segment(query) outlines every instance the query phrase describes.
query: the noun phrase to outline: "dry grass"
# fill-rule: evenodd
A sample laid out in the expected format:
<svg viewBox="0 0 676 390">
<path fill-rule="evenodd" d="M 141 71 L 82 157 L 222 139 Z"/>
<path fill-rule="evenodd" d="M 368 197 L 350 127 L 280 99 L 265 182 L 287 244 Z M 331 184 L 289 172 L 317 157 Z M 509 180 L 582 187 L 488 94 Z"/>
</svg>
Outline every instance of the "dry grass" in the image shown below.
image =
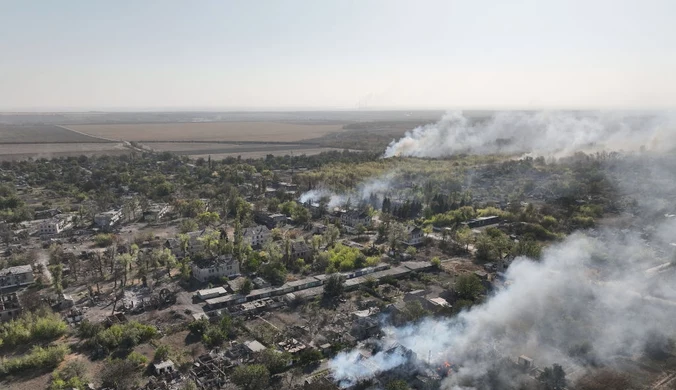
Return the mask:
<svg viewBox="0 0 676 390">
<path fill-rule="evenodd" d="M 50 158 L 85 155 L 89 156 L 106 154 L 113 155 L 128 153 L 130 150 L 119 143 L 58 143 L 56 144 L 0 144 L 0 160 L 19 160 L 31 157 L 35 159 L 42 158 Z"/>
<path fill-rule="evenodd" d="M 67 127 L 73 130 L 99 137 L 129 141 L 226 141 L 239 142 L 244 141 L 267 142 L 292 142 L 319 137 L 332 133 L 342 131 L 342 125 L 301 124 L 268 122 L 212 122 L 208 123 L 124 124 L 72 125 Z"/>
</svg>

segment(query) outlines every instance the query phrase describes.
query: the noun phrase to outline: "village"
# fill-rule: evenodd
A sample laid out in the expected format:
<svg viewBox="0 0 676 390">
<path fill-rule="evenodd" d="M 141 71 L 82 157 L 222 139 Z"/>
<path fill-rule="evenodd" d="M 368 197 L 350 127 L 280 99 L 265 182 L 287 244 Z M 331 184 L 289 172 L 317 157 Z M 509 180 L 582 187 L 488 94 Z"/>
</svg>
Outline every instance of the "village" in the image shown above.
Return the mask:
<svg viewBox="0 0 676 390">
<path fill-rule="evenodd" d="M 35 385 L 34 381 L 50 381 L 53 388 L 136 389 L 383 389 L 434 389 L 462 368 L 447 357 L 418 352 L 396 343 L 386 343 L 388 332 L 430 319 L 451 319 L 510 286 L 507 270 L 517 256 L 539 259 L 544 248 L 575 229 L 586 227 L 594 235 L 594 219 L 601 217 L 597 204 L 608 200 L 605 195 L 579 193 L 561 205 L 548 187 L 561 168 L 535 160 L 511 161 L 482 166 L 477 188 L 459 186 L 434 172 L 428 187 L 442 183 L 434 192 L 405 180 L 392 180 L 387 190 L 334 202 L 330 194 L 307 199 L 316 170 L 269 161 L 270 170 L 237 161 L 193 161 L 169 155 L 150 155 L 134 160 L 135 169 L 153 175 L 133 185 L 106 166 L 130 162 L 109 158 L 35 161 L 36 165 L 60 163 L 51 169 L 80 177 L 69 190 L 55 189 L 52 180 L 17 174 L 15 189 L 5 189 L 5 198 L 17 204 L 14 215 L 0 226 L 4 255 L 0 272 L 0 315 L 7 349 L 38 337 L 40 320 L 53 325 L 45 352 L 65 355 L 64 346 L 77 357 L 78 370 L 58 367 L 51 375 L 28 376 L 25 389 Z M 501 369 L 514 373 L 538 389 L 552 369 L 529 356 L 525 349 L 511 354 Z M 505 188 L 492 188 L 484 182 L 500 170 L 509 188 L 532 185 L 520 178 L 528 169 L 539 172 L 539 186 L 519 198 L 501 195 Z M 347 357 L 356 371 L 337 375 L 335 360 Z M 373 364 L 383 356 L 406 362 L 387 370 Z M 562 367 L 572 381 L 583 375 L 576 365 Z M 3 164 L 0 175 L 13 175 L 26 167 Z M 30 368 L 11 368 L 4 376 L 18 379 Z M 62 361 L 55 357 L 40 365 L 55 367 Z M 81 191 L 94 185 L 106 189 L 99 193 Z M 675 378 L 666 372 L 659 380 L 670 384 Z M 16 218 L 25 209 L 31 210 L 30 218 Z M 27 336 L 20 336 L 12 327 L 26 328 Z M 217 185 L 226 188 L 214 194 L 209 190 Z M 657 277 L 669 268 L 655 267 Z"/>
<path fill-rule="evenodd" d="M 35 220 L 19 223 L 13 232 L 5 223 L 6 256 L 34 255 L 36 263 L 7 267 L 2 270 L 2 322 L 19 318 L 25 306 L 36 307 L 25 300 L 41 300 L 58 312 L 74 332 L 83 323 L 111 327 L 135 322 L 153 325 L 165 336 L 204 321 L 217 325 L 226 316 L 237 323 L 237 331 L 220 342 L 202 346 L 201 353 L 186 363 L 182 344 L 171 348 L 181 359 L 153 361 L 145 389 L 179 389 L 190 379 L 201 389 L 219 388 L 231 382 L 230 374 L 235 367 L 259 362 L 261 352 L 268 349 L 285 355 L 285 368 L 270 373 L 275 381 L 289 380 L 290 387 L 318 388 L 320 382 L 335 389 L 339 384 L 331 380 L 326 361 L 338 352 L 378 337 L 384 324 L 396 326 L 428 316 L 450 316 L 492 290 L 510 261 L 506 258 L 480 266 L 472 262 L 471 251 L 452 256 L 439 249 L 452 241 L 443 229 L 423 231 L 422 227 L 393 220 L 382 221 L 381 213 L 366 203 L 331 210 L 317 201 L 298 203 L 299 186 L 292 183 L 294 170 L 274 172 L 275 180 L 267 182 L 260 174 L 252 173 L 238 189 L 243 194 L 252 217 L 247 221 L 221 219 L 211 199 L 189 199 L 163 203 L 142 200 L 132 191 L 122 189 L 120 206 L 91 214 L 91 220 L 86 220 L 82 212 L 64 212 L 57 208 L 35 211 Z M 477 234 L 488 226 L 500 226 L 504 221 L 497 216 L 487 216 L 463 223 Z M 454 286 L 459 276 L 468 287 L 460 294 Z M 259 204 L 280 205 L 271 211 Z M 416 388 L 430 388 L 423 379 Z M 197 168 L 187 163 L 189 171 Z"/>
</svg>

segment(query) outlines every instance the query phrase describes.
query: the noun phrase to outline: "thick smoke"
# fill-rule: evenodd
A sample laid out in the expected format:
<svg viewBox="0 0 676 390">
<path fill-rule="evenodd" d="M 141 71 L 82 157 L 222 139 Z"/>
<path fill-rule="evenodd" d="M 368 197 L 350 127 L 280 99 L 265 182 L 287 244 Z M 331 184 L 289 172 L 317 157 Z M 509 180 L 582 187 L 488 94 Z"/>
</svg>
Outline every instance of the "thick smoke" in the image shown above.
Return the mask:
<svg viewBox="0 0 676 390">
<path fill-rule="evenodd" d="M 643 353 L 649 341 L 657 336 L 672 335 L 675 331 L 676 290 L 672 287 L 676 281 L 672 267 L 666 265 L 656 271 L 645 271 L 673 259 L 673 253 L 665 253 L 661 258 L 653 248 L 671 248 L 666 242 L 654 242 L 649 245 L 636 234 L 606 232 L 601 238 L 593 238 L 577 233 L 545 251 L 543 259 L 538 262 L 518 257 L 508 269 L 506 286 L 484 303 L 449 319 L 426 319 L 417 324 L 401 328 L 387 328 L 382 346 L 398 343 L 414 351 L 420 360 L 427 361 L 430 356 L 432 364 L 448 361 L 458 364 L 459 371 L 445 380 L 444 388 L 459 388 L 459 383 L 473 383 L 487 374 L 488 370 L 505 357 L 514 357 L 524 354 L 534 358 L 538 367 L 558 363 L 569 369 L 593 363 L 612 363 L 617 357 Z M 346 384 L 373 377 L 380 371 L 385 371 L 401 364 L 399 355 L 387 360 L 388 355 L 381 353 L 368 362 L 368 368 L 355 368 L 354 352 L 340 355 L 329 363 L 335 378 Z M 661 228 L 673 233 L 676 227 L 673 220 Z"/>
<path fill-rule="evenodd" d="M 407 132 L 403 138 L 390 144 L 385 152 L 385 157 L 405 156 L 418 157 L 442 157 L 460 153 L 487 154 L 515 154 L 530 153 L 549 156 L 565 156 L 579 151 L 591 152 L 603 149 L 608 150 L 637 150 L 642 147 L 647 150 L 664 151 L 673 149 L 676 144 L 676 126 L 672 115 L 664 114 L 632 115 L 618 112 L 584 113 L 562 112 L 548 112 L 500 112 L 489 118 L 470 118 L 459 112 L 448 113 L 437 123 L 419 127 Z"/>
</svg>

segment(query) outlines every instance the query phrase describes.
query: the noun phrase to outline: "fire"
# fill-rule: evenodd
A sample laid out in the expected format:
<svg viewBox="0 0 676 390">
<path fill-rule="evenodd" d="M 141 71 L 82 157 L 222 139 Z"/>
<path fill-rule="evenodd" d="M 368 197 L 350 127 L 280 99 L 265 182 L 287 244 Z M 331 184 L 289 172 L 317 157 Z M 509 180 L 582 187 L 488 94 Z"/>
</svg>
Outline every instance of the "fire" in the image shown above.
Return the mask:
<svg viewBox="0 0 676 390">
<path fill-rule="evenodd" d="M 441 376 L 450 376 L 453 372 L 454 366 L 455 368 L 454 364 L 447 361 L 444 361 L 443 365 L 439 367 L 438 368 L 437 370 Z"/>
</svg>

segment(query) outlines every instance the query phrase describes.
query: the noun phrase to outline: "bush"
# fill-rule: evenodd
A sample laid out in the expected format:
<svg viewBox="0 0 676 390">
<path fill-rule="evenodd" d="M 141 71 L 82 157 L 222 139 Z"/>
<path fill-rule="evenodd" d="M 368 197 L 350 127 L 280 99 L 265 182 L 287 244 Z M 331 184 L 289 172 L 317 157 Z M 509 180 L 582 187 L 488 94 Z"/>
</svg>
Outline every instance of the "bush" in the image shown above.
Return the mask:
<svg viewBox="0 0 676 390">
<path fill-rule="evenodd" d="M 31 369 L 51 369 L 55 367 L 64 360 L 65 356 L 69 353 L 69 349 L 67 345 L 62 344 L 45 348 L 36 346 L 32 348 L 28 354 L 23 356 L 9 359 L 0 359 L 0 376 L 12 374 Z"/>
<path fill-rule="evenodd" d="M 114 238 L 111 234 L 102 233 L 95 235 L 94 240 L 95 244 L 99 247 L 107 247 L 113 244 Z"/>
<path fill-rule="evenodd" d="M 50 312 L 46 308 L 35 313 L 25 313 L 19 318 L 3 324 L 0 328 L 0 339 L 5 344 L 11 346 L 36 342 L 43 342 L 53 340 L 65 334 L 67 330 L 67 324 L 60 318 L 58 314 Z"/>
<path fill-rule="evenodd" d="M 133 351 L 127 356 L 126 360 L 130 361 L 131 362 L 137 366 L 143 366 L 148 363 L 148 358 L 145 356 L 135 351 Z M 157 350 L 156 352 L 156 359 L 157 357 Z M 165 360 L 166 358 L 165 359 L 161 359 L 161 360 Z M 168 354 L 168 350 L 167 348 L 167 352 Z"/>
<path fill-rule="evenodd" d="M 157 336 L 157 329 L 152 326 L 141 324 L 135 321 L 124 324 L 116 324 L 100 332 L 93 337 L 92 343 L 103 348 L 108 351 L 120 348 L 129 349 L 141 343 L 146 342 Z"/>
<path fill-rule="evenodd" d="M 48 390 L 67 390 L 76 389 L 80 390 L 85 389 L 88 382 L 86 375 L 87 370 L 85 364 L 80 360 L 72 360 L 66 364 L 63 368 L 56 371 L 52 374 L 52 381 Z"/>
<path fill-rule="evenodd" d="M 167 359 L 169 355 L 169 347 L 166 345 L 161 345 L 155 350 L 154 357 L 154 361 L 159 362 L 163 361 Z"/>
</svg>

